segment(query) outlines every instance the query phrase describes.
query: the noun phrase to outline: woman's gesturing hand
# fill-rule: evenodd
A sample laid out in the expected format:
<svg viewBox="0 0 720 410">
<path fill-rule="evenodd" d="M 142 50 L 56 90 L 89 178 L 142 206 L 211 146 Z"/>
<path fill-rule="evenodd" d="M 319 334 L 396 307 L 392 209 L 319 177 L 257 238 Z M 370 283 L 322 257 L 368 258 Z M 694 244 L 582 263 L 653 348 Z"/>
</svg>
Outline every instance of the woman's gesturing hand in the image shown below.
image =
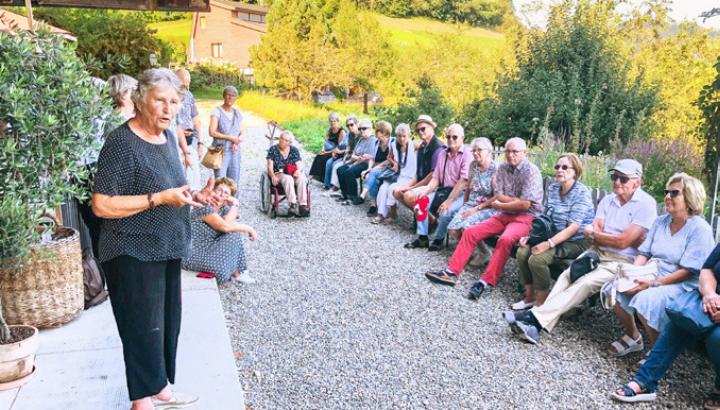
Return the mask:
<svg viewBox="0 0 720 410">
<path fill-rule="evenodd" d="M 185 185 L 176 188 L 172 188 L 162 191 L 158 194 L 159 198 L 158 205 L 166 205 L 178 208 L 180 208 L 186 205 L 197 206 L 201 206 L 200 203 L 193 201 L 192 197 L 189 192 L 189 185 Z"/>
</svg>

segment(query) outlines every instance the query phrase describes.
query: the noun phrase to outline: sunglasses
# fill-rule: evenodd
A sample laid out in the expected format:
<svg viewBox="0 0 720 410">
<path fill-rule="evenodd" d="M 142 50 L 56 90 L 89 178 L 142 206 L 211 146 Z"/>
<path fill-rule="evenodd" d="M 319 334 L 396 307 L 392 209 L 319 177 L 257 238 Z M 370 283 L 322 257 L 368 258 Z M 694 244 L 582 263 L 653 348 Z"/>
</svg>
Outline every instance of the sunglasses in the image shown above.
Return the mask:
<svg viewBox="0 0 720 410">
<path fill-rule="evenodd" d="M 423 132 L 428 128 L 424 126 L 422 127 L 420 127 L 416 128 L 416 132 L 421 133 L 419 132 Z"/>
<path fill-rule="evenodd" d="M 357 124 L 351 123 L 347 123 L 346 126 L 349 127 L 353 127 Z"/>
<path fill-rule="evenodd" d="M 363 131 L 371 129 L 368 127 L 359 127 L 358 130 Z"/>
<path fill-rule="evenodd" d="M 460 137 L 457 135 L 446 135 L 446 137 L 448 141 L 451 140 L 458 140 Z"/>
<path fill-rule="evenodd" d="M 619 181 L 623 184 L 625 184 L 631 179 L 635 179 L 634 177 L 632 178 L 624 175 L 612 174 L 610 177 L 611 181 L 616 182 L 614 181 L 621 180 Z"/>
<path fill-rule="evenodd" d="M 564 172 L 565 171 L 569 169 L 575 169 L 571 166 L 565 165 L 566 164 L 561 165 L 557 164 L 559 165 L 555 165 L 554 168 L 556 170 L 560 170 L 561 168 Z"/>
<path fill-rule="evenodd" d="M 668 189 L 664 190 L 664 195 L 666 196 L 669 194 L 671 198 L 674 198 L 678 197 L 681 192 L 681 191 L 676 189 L 672 190 L 666 190 Z"/>
</svg>

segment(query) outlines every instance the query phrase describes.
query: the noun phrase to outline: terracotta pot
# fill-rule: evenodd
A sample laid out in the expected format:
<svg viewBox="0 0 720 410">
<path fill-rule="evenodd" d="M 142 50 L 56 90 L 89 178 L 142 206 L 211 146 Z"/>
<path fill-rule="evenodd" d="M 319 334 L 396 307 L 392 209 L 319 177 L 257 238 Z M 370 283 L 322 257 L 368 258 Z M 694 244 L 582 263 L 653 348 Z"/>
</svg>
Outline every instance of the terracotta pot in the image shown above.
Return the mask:
<svg viewBox="0 0 720 410">
<path fill-rule="evenodd" d="M 10 325 L 10 330 L 25 328 L 31 330 L 31 335 L 20 341 L 9 344 L 0 344 L 0 390 L 4 390 L 14 388 L 19 386 L 18 381 L 21 384 L 29 380 L 34 372 L 34 359 L 39 346 L 39 333 L 36 327 L 22 325 Z"/>
</svg>

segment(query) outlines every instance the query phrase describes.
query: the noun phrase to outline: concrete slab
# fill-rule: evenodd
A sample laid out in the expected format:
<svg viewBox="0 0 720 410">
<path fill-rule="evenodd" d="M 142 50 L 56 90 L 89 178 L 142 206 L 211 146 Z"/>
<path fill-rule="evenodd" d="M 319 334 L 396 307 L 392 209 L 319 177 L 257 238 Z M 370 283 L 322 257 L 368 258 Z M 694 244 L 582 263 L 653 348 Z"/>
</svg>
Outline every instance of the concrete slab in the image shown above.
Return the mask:
<svg viewBox="0 0 720 410">
<path fill-rule="evenodd" d="M 29 383 L 19 389 L 0 393 L 0 410 L 46 410 L 67 408 L 82 410 L 113 409 L 125 409 L 129 407 L 121 345 L 112 314 L 110 303 L 106 302 L 85 312 L 77 319 L 61 328 L 40 331 L 41 346 L 36 360 L 38 372 Z M 243 392 L 240 384 L 215 280 L 197 279 L 192 272 L 183 272 L 183 321 L 178 356 L 178 378 L 174 389 L 201 396 L 200 402 L 192 409 L 203 410 L 227 409 L 232 410 L 245 409 Z"/>
</svg>

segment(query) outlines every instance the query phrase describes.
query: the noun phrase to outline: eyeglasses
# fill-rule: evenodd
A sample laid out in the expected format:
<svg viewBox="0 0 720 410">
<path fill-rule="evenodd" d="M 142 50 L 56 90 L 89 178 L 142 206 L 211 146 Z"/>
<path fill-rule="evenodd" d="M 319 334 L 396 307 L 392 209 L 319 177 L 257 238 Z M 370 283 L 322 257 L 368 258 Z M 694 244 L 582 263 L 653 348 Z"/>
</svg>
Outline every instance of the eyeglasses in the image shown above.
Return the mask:
<svg viewBox="0 0 720 410">
<path fill-rule="evenodd" d="M 681 192 L 681 191 L 676 189 L 674 190 L 666 190 L 668 189 L 664 190 L 664 196 L 666 196 L 669 194 L 671 198 L 676 198 Z"/>
<path fill-rule="evenodd" d="M 524 152 L 524 150 L 505 150 L 505 153 L 508 154 L 516 155 L 520 153 Z"/>
<path fill-rule="evenodd" d="M 486 149 L 480 148 L 477 148 L 470 150 L 474 153 L 478 153 L 483 151 Z"/>
<path fill-rule="evenodd" d="M 363 131 L 371 129 L 368 127 L 359 127 L 358 130 Z"/>
<path fill-rule="evenodd" d="M 612 174 L 610 177 L 610 179 L 614 182 L 618 180 L 623 184 L 625 184 L 631 179 L 636 179 L 636 177 L 630 177 L 623 175 L 616 174 Z"/>
<path fill-rule="evenodd" d="M 575 169 L 571 166 L 565 165 L 566 164 L 560 165 L 558 164 L 554 166 L 555 171 L 556 170 L 560 170 L 561 168 L 564 172 L 565 171 L 569 169 Z"/>
<path fill-rule="evenodd" d="M 423 132 L 428 128 L 424 126 L 422 127 L 418 127 L 416 128 L 416 132 L 421 133 L 419 132 Z"/>
<path fill-rule="evenodd" d="M 446 137 L 448 141 L 451 140 L 458 140 L 460 137 L 457 135 L 446 135 Z"/>
</svg>

